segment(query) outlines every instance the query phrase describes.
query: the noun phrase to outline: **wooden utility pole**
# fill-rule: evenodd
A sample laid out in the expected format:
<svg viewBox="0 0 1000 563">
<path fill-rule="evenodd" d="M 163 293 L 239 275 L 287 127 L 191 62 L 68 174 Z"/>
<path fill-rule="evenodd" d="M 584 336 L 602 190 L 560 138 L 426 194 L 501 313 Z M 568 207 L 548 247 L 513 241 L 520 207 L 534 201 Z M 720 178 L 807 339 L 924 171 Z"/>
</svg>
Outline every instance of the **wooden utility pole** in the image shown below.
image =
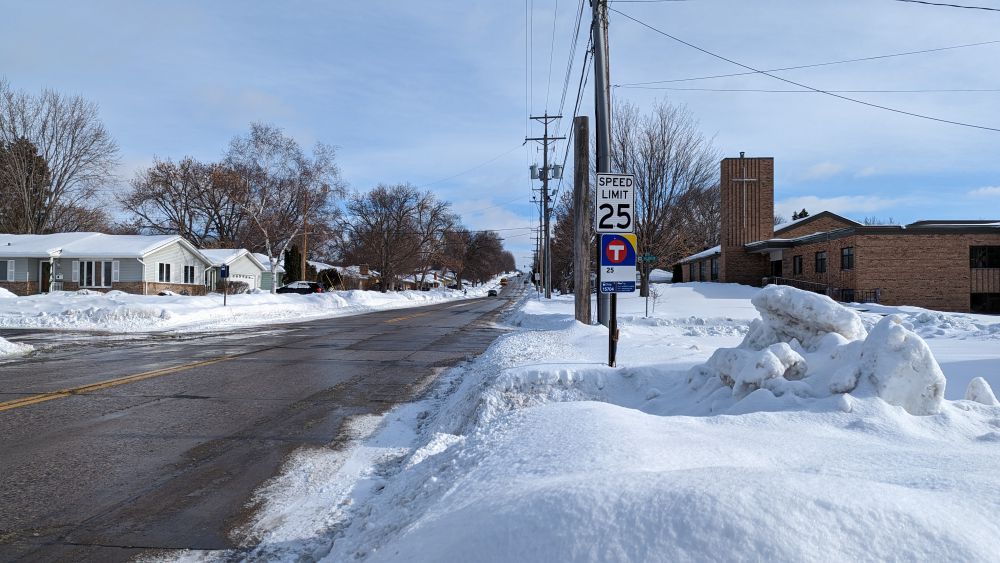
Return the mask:
<svg viewBox="0 0 1000 563">
<path fill-rule="evenodd" d="M 308 240 L 308 225 L 307 221 L 308 211 L 308 196 L 307 192 L 303 192 L 303 202 L 302 239 L 302 249 L 300 263 L 300 269 L 301 279 L 306 280 L 308 279 L 307 270 Z"/>
<path fill-rule="evenodd" d="M 592 26 L 594 51 L 595 107 L 596 173 L 610 173 L 610 117 L 609 62 L 607 40 L 608 19 L 607 14 L 607 0 L 593 0 Z M 597 298 L 598 322 L 610 328 L 611 301 L 615 297 L 598 292 Z M 600 288 L 600 268 L 597 268 L 597 283 Z M 597 256 L 598 265 L 601 257 Z"/>
<path fill-rule="evenodd" d="M 592 230 L 589 176 L 589 122 L 587 116 L 579 116 L 574 119 L 574 191 L 573 206 L 574 228 L 574 299 L 576 320 L 587 325 L 591 324 L 590 297 L 590 242 L 593 236 Z"/>
</svg>

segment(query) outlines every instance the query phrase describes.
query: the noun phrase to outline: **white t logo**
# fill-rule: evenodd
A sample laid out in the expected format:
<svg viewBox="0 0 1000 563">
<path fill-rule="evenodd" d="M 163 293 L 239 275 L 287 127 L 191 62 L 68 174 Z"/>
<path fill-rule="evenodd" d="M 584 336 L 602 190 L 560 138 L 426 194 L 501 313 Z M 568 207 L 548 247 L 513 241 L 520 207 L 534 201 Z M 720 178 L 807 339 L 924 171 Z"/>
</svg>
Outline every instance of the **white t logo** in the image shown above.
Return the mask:
<svg viewBox="0 0 1000 563">
<path fill-rule="evenodd" d="M 621 261 L 625 258 L 621 257 L 621 253 L 626 251 L 625 245 L 619 242 L 608 243 L 608 249 L 612 254 L 611 260 L 616 263 Z"/>
</svg>

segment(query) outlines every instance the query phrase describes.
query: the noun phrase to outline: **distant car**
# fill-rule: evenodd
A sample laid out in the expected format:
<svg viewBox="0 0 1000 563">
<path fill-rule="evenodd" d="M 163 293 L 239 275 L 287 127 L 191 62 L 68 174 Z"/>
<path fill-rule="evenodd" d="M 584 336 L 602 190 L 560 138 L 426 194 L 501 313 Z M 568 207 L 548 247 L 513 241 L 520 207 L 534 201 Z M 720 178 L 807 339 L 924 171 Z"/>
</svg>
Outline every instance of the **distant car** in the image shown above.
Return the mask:
<svg viewBox="0 0 1000 563">
<path fill-rule="evenodd" d="M 317 282 L 301 281 L 296 281 L 280 287 L 276 291 L 276 293 L 288 293 L 305 294 L 322 293 L 326 290 L 323 285 Z"/>
<path fill-rule="evenodd" d="M 498 296 L 498 291 L 495 289 L 491 289 L 487 291 L 487 296 Z"/>
</svg>

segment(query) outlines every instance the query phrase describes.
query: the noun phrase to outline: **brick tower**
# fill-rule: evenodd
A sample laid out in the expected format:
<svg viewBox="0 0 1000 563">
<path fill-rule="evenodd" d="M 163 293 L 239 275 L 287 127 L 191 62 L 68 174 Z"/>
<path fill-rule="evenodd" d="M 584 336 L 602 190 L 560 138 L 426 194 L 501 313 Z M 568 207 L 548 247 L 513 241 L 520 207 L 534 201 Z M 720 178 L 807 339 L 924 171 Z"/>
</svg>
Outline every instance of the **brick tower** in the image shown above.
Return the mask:
<svg viewBox="0 0 1000 563">
<path fill-rule="evenodd" d="M 753 285 L 760 285 L 762 278 L 769 274 L 769 258 L 765 255 L 747 253 L 743 247 L 746 243 L 773 238 L 774 194 L 774 165 L 772 157 L 744 157 L 741 152 L 739 158 L 726 158 L 721 161 L 721 244 L 720 281 Z"/>
</svg>

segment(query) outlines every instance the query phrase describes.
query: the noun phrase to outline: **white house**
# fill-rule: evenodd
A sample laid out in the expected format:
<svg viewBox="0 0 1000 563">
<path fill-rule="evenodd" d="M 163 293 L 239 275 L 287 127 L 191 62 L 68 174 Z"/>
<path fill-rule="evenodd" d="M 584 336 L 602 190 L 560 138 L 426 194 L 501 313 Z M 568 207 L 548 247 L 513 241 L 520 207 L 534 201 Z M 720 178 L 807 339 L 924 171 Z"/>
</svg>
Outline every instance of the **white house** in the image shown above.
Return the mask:
<svg viewBox="0 0 1000 563">
<path fill-rule="evenodd" d="M 265 279 L 265 273 L 270 277 L 270 273 L 256 256 L 245 249 L 202 249 L 201 253 L 211 261 L 212 266 L 205 274 L 205 284 L 209 291 L 218 291 L 220 287 L 220 268 L 224 265 L 229 267 L 229 281 L 240 281 L 248 284 L 249 289 L 270 289 L 270 285 L 266 288 L 261 285 Z"/>
<path fill-rule="evenodd" d="M 178 235 L 112 235 L 88 232 L 39 235 L 0 234 L 0 286 L 20 295 L 46 293 L 52 290 L 74 290 L 85 288 L 104 290 L 113 289 L 136 294 L 154 294 L 167 290 L 182 294 L 197 295 L 205 293 L 205 273 L 211 266 L 210 260 L 191 244 Z"/>
</svg>

